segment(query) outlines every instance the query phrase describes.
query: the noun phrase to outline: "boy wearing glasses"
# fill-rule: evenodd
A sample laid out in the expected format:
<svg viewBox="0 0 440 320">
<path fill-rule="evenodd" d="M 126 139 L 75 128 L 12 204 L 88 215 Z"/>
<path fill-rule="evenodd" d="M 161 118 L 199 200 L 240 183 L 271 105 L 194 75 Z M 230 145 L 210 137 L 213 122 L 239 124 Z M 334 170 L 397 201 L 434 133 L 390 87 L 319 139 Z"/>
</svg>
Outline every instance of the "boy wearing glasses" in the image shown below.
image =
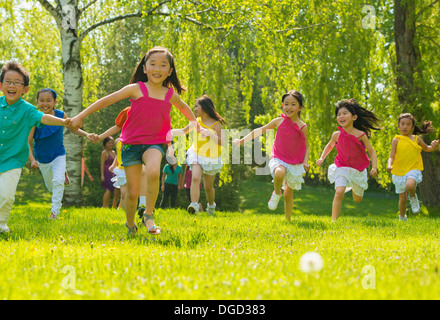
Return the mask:
<svg viewBox="0 0 440 320">
<path fill-rule="evenodd" d="M 70 123 L 70 119 L 63 119 L 52 116 L 39 111 L 32 105 L 22 99 L 22 95 L 29 91 L 29 83 L 30 79 L 29 74 L 23 66 L 16 62 L 12 61 L 5 63 L 1 71 L 0 80 L 0 89 L 4 95 L 0 97 L 0 233 L 5 233 L 9 231 L 7 223 L 15 198 L 15 194 L 22 169 L 26 163 L 29 155 L 28 137 L 31 129 L 34 126 L 40 127 L 42 124 L 58 126 L 68 126 Z"/>
</svg>

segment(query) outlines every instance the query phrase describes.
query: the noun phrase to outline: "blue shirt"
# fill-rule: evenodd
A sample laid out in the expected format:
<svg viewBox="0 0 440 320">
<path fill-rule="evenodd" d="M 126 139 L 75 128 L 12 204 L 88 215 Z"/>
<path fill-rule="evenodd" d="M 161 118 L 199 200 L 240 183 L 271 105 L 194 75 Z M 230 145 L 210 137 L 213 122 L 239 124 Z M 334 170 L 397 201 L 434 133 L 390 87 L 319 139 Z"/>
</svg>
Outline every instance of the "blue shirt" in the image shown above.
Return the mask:
<svg viewBox="0 0 440 320">
<path fill-rule="evenodd" d="M 163 170 L 164 173 L 166 174 L 165 183 L 176 185 L 178 185 L 178 177 L 182 172 L 182 167 L 179 165 L 177 165 L 175 171 L 174 169 L 174 173 L 172 172 L 169 164 L 166 164 Z"/>
<path fill-rule="evenodd" d="M 63 143 L 63 126 L 54 126 L 44 125 L 40 128 L 36 128 L 34 135 L 34 147 L 35 157 L 39 163 L 49 163 L 59 156 L 65 155 L 65 149 Z M 54 110 L 54 116 L 62 119 L 64 116 L 64 112 L 59 110 Z"/>
<path fill-rule="evenodd" d="M 23 168 L 28 160 L 29 154 L 28 137 L 31 129 L 35 126 L 40 127 L 43 114 L 43 112 L 38 111 L 35 107 L 21 98 L 15 103 L 11 105 L 8 105 L 4 96 L 0 97 L 0 173 L 15 169 Z"/>
</svg>

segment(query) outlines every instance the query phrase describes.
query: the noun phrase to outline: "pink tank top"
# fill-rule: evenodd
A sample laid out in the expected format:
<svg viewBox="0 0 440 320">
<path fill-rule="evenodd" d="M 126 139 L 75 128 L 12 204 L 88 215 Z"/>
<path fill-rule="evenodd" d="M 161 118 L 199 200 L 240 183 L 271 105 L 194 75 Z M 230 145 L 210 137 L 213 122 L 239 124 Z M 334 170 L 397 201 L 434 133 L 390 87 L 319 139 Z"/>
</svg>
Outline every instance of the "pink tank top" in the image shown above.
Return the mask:
<svg viewBox="0 0 440 320">
<path fill-rule="evenodd" d="M 170 116 L 171 106 L 170 100 L 174 92 L 172 88 L 169 88 L 164 100 L 161 100 L 149 97 L 147 88 L 144 82 L 137 82 L 142 92 L 143 96 L 137 99 L 130 99 L 131 107 L 127 115 L 127 119 L 123 125 L 120 139 L 123 144 L 166 144 L 171 140 L 171 136 L 169 133 L 171 129 L 171 120 Z"/>
<path fill-rule="evenodd" d="M 350 167 L 355 169 L 359 171 L 363 171 L 365 169 L 369 166 L 370 162 L 369 158 L 366 153 L 366 148 L 364 144 L 358 139 L 366 133 L 364 133 L 358 138 L 351 134 L 348 134 L 342 127 L 338 127 L 340 134 L 336 145 L 337 151 L 337 155 L 335 159 L 335 163 L 337 167 Z"/>
<path fill-rule="evenodd" d="M 295 165 L 303 163 L 306 149 L 305 137 L 302 131 L 305 125 L 300 128 L 289 118 L 283 114 L 280 115 L 285 119 L 278 128 L 275 139 L 272 152 L 272 156 L 281 160 L 289 164 Z"/>
</svg>

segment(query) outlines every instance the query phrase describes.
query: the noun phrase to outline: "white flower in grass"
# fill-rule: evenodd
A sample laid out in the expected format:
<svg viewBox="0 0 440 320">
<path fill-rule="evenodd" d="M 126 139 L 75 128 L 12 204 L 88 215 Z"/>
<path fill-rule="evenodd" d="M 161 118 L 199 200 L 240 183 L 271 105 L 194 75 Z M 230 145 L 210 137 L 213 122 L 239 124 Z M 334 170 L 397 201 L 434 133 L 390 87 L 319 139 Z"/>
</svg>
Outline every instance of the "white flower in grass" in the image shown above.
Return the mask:
<svg viewBox="0 0 440 320">
<path fill-rule="evenodd" d="M 323 267 L 323 260 L 321 256 L 318 253 L 314 252 L 306 252 L 300 259 L 300 270 L 306 273 L 313 272 L 319 272 Z"/>
</svg>

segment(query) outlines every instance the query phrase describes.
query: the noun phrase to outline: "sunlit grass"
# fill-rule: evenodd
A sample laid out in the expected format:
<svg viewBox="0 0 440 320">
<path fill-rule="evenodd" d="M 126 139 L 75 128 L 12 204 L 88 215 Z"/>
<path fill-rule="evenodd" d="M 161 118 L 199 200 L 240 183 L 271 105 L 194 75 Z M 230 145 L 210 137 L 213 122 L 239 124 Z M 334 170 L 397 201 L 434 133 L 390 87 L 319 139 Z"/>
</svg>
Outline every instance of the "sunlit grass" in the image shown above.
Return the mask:
<svg viewBox="0 0 440 320">
<path fill-rule="evenodd" d="M 346 208 L 337 223 L 332 223 L 327 208 L 321 208 L 332 201 L 332 190 L 309 187 L 299 193 L 296 202 L 308 207 L 292 216 L 292 223 L 285 222 L 282 206 L 273 214 L 264 208 L 267 194 L 265 190 L 253 189 L 262 193 L 256 210 L 251 208 L 238 212 L 217 212 L 215 218 L 202 213 L 197 216 L 190 215 L 183 210 L 157 210 L 155 221 L 162 229 L 162 235 L 155 237 L 150 236 L 139 222 L 139 234 L 133 239 L 127 239 L 124 211 L 94 208 L 66 208 L 61 214 L 62 219 L 55 221 L 48 220 L 49 197 L 46 203 L 29 202 L 15 206 L 8 224 L 12 232 L 0 236 L 0 299 L 323 299 L 440 299 L 440 220 L 423 216 L 413 216 L 405 223 L 397 221 L 396 204 L 391 195 L 384 194 L 379 203 L 362 205 Z M 303 273 L 299 268 L 299 258 L 308 251 L 318 252 L 324 260 L 324 267 L 319 273 Z M 313 214 L 312 202 L 319 212 Z M 375 272 L 373 282 L 371 270 Z M 371 210 L 371 216 L 364 210 Z M 355 202 L 347 200 L 350 205 Z"/>
</svg>

